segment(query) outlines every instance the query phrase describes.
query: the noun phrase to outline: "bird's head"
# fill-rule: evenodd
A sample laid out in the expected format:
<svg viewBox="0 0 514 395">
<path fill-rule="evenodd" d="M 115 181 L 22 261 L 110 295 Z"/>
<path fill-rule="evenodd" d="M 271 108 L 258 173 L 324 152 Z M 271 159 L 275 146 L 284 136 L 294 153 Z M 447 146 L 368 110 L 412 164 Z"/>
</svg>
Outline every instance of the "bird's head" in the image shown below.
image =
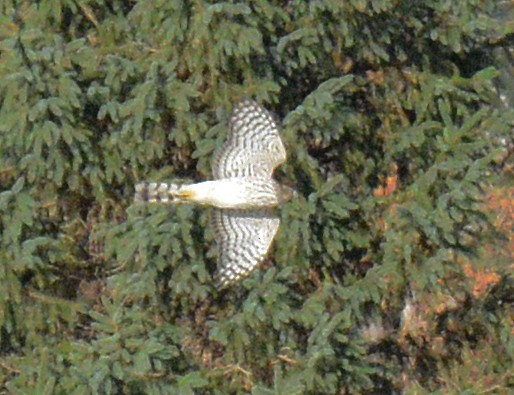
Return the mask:
<svg viewBox="0 0 514 395">
<path fill-rule="evenodd" d="M 282 184 L 277 184 L 278 186 L 276 190 L 279 203 L 284 203 L 289 201 L 296 197 L 298 194 L 296 190 L 286 185 Z"/>
</svg>

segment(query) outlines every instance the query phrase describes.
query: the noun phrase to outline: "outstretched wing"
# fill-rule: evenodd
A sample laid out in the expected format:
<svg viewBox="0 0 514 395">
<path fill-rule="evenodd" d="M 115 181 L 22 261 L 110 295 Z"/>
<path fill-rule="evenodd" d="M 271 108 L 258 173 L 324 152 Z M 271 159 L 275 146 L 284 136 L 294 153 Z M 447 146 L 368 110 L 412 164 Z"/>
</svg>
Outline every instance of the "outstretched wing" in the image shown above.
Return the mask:
<svg viewBox="0 0 514 395">
<path fill-rule="evenodd" d="M 286 152 L 278 132 L 278 126 L 270 113 L 255 101 L 248 99 L 242 99 L 235 107 L 229 121 L 229 133 L 228 140 L 215 155 L 212 168 L 213 176 L 216 179 L 236 177 L 260 177 L 271 178 L 274 168 L 286 160 Z"/>
<path fill-rule="evenodd" d="M 214 209 L 211 218 L 215 236 L 218 246 L 218 266 L 216 276 L 216 282 L 219 288 L 223 288 L 237 281 L 251 272 L 263 261 L 269 249 L 280 224 L 280 219 L 267 209 L 249 210 L 230 210 Z"/>
</svg>

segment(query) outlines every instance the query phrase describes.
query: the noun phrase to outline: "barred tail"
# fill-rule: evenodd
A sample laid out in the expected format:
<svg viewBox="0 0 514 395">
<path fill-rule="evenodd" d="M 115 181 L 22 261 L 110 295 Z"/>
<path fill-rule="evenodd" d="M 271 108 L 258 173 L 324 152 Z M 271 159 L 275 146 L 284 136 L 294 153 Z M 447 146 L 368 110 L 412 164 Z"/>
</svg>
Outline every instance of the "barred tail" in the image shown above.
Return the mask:
<svg viewBox="0 0 514 395">
<path fill-rule="evenodd" d="M 135 195 L 134 197 L 135 201 L 146 202 L 154 202 L 171 203 L 176 201 L 180 199 L 177 195 L 179 190 L 179 186 L 171 183 L 144 182 L 136 185 L 135 188 Z"/>
</svg>

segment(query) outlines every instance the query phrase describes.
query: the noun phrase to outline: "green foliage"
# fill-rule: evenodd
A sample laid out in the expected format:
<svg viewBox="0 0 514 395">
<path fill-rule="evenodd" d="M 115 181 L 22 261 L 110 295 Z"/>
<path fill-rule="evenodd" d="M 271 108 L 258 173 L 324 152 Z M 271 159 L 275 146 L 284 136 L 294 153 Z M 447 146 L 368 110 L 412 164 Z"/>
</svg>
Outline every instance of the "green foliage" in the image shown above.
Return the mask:
<svg viewBox="0 0 514 395">
<path fill-rule="evenodd" d="M 514 124 L 513 18 L 509 1 L 374 1 L 354 0 L 217 2 L 64 0 L 33 2 L 6 0 L 0 6 L 0 392 L 50 394 L 283 394 L 489 392 L 513 386 L 512 267 L 502 249 L 502 236 L 494 230 L 494 216 L 484 208 L 484 193 L 505 181 Z M 283 120 L 282 133 L 289 157 L 276 176 L 294 185 L 300 196 L 280 209 L 282 224 L 269 260 L 241 284 L 219 294 L 211 284 L 217 250 L 208 223 L 209 210 L 185 205 L 168 207 L 132 205 L 133 185 L 140 180 L 208 180 L 212 154 L 226 139 L 228 116 L 235 102 L 246 95 L 263 103 Z"/>
</svg>

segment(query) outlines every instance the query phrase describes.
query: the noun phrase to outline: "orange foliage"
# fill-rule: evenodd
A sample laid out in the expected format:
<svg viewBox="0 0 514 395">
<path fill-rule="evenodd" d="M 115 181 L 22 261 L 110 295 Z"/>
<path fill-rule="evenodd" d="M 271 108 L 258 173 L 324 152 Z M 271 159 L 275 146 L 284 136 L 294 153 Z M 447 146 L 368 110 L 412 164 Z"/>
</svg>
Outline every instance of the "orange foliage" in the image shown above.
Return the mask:
<svg viewBox="0 0 514 395">
<path fill-rule="evenodd" d="M 381 186 L 377 187 L 374 191 L 374 196 L 379 197 L 386 197 L 390 195 L 396 190 L 397 186 L 397 177 L 398 176 L 395 175 L 387 177 L 385 186 Z"/>
<path fill-rule="evenodd" d="M 494 224 L 498 230 L 507 233 L 509 240 L 507 247 L 507 255 L 514 261 L 514 231 L 513 233 L 514 225 L 514 187 L 508 187 L 506 188 L 498 188 L 491 191 L 486 198 L 487 205 L 486 209 L 496 213 L 496 220 Z"/>
<path fill-rule="evenodd" d="M 489 269 L 475 271 L 470 263 L 463 263 L 463 268 L 464 272 L 468 278 L 471 282 L 473 291 L 472 292 L 475 297 L 479 298 L 485 294 L 490 288 L 500 281 L 500 276 L 495 272 Z"/>
</svg>

